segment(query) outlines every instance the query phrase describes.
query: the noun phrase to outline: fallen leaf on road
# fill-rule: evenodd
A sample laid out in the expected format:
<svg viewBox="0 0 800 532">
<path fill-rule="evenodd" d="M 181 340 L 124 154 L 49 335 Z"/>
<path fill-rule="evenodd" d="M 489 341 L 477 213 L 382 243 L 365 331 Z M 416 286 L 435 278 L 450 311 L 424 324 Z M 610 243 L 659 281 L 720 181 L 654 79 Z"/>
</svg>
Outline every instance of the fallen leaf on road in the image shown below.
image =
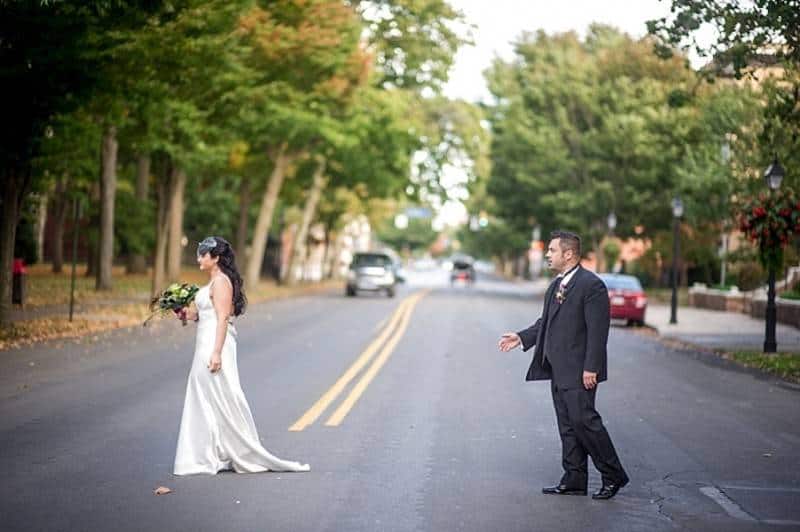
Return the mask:
<svg viewBox="0 0 800 532">
<path fill-rule="evenodd" d="M 169 488 L 162 486 L 155 488 L 154 493 L 156 495 L 162 495 L 167 494 L 172 492 L 173 491 Z"/>
</svg>

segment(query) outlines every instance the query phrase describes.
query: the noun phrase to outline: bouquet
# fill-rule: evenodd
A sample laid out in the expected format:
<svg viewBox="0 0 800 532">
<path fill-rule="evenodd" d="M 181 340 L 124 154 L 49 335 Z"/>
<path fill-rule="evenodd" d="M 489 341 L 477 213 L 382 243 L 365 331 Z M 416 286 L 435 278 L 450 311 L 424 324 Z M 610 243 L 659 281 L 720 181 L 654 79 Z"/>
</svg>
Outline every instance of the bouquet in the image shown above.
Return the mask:
<svg viewBox="0 0 800 532">
<path fill-rule="evenodd" d="M 185 283 L 173 283 L 159 295 L 152 300 L 149 306 L 151 313 L 149 317 L 144 321 L 143 326 L 146 326 L 151 319 L 157 315 L 162 315 L 170 311 L 174 312 L 179 315 L 184 326 L 187 324 L 186 316 L 184 310 L 194 300 L 195 296 L 199 289 L 197 285 Z"/>
</svg>

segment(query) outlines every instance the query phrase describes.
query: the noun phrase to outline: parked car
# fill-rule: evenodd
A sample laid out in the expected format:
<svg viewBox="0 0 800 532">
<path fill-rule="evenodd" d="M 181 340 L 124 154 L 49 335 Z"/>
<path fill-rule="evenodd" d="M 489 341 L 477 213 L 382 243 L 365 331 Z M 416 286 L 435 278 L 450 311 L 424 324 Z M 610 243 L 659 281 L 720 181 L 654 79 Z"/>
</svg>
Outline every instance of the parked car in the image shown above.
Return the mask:
<svg viewBox="0 0 800 532">
<path fill-rule="evenodd" d="M 600 274 L 599 276 L 606 285 L 609 295 L 611 318 L 627 320 L 627 325 L 644 325 L 647 305 L 647 298 L 640 282 L 636 277 L 630 275 L 614 274 Z"/>
<path fill-rule="evenodd" d="M 377 252 L 369 252 L 367 253 L 356 253 L 353 258 L 348 271 L 346 288 L 345 292 L 347 296 L 356 296 L 359 291 L 384 292 L 390 297 L 394 297 L 397 283 L 401 281 L 396 264 L 388 254 Z"/>
</svg>

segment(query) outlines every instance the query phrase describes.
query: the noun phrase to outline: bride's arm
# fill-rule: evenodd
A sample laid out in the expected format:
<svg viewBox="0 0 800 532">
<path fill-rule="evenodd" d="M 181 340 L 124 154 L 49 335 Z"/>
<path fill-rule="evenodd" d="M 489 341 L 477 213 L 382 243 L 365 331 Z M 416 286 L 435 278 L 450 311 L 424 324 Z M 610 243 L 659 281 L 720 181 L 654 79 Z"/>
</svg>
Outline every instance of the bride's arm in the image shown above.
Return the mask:
<svg viewBox="0 0 800 532">
<path fill-rule="evenodd" d="M 233 293 L 232 286 L 229 280 L 225 277 L 223 282 L 214 282 L 211 287 L 211 296 L 213 305 L 217 319 L 214 349 L 209 364 L 209 368 L 213 372 L 218 371 L 221 367 L 221 353 L 227 335 L 228 319 L 232 312 L 233 303 L 232 298 Z"/>
</svg>

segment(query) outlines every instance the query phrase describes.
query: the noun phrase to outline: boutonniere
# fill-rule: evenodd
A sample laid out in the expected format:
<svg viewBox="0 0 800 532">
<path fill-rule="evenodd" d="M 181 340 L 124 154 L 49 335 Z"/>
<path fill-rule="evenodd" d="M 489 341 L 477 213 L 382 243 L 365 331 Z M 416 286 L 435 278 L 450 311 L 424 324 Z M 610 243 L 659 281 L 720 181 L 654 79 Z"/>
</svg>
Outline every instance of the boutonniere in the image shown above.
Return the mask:
<svg viewBox="0 0 800 532">
<path fill-rule="evenodd" d="M 555 297 L 556 297 L 556 301 L 560 304 L 561 304 L 566 300 L 567 290 L 566 286 L 562 284 L 559 287 Z"/>
</svg>

